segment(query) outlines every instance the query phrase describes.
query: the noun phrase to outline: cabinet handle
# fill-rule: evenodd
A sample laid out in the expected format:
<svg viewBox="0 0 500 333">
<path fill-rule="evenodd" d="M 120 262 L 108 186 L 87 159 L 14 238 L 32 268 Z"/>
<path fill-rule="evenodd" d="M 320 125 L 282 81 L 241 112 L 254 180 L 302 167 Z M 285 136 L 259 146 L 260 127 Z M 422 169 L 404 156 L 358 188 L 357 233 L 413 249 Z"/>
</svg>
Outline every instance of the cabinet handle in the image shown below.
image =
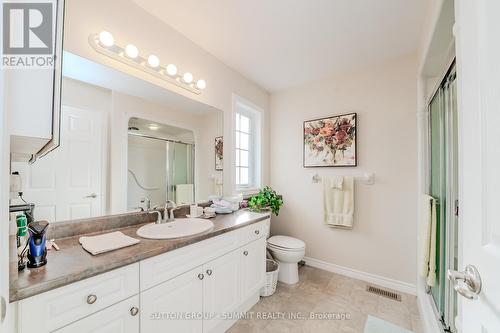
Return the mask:
<svg viewBox="0 0 500 333">
<path fill-rule="evenodd" d="M 88 295 L 87 298 L 87 302 L 88 304 L 92 304 L 96 302 L 97 300 L 97 296 L 92 294 L 90 295 Z"/>
<path fill-rule="evenodd" d="M 211 273 L 213 273 L 211 269 L 207 269 L 209 270 L 206 270 L 207 275 L 209 275 L 209 276 L 213 274 Z"/>
<path fill-rule="evenodd" d="M 130 313 L 132 316 L 136 316 L 138 314 L 139 310 L 137 307 L 133 307 L 130 309 Z"/>
<path fill-rule="evenodd" d="M 248 256 L 248 251 L 244 251 L 243 254 L 246 256 Z"/>
<path fill-rule="evenodd" d="M 204 276 L 204 274 L 200 273 L 199 275 L 198 273 L 198 278 L 201 280 L 203 280 Z"/>
<path fill-rule="evenodd" d="M 260 232 L 259 230 L 255 230 L 254 232 L 257 236 L 258 234 L 259 236 Z"/>
</svg>

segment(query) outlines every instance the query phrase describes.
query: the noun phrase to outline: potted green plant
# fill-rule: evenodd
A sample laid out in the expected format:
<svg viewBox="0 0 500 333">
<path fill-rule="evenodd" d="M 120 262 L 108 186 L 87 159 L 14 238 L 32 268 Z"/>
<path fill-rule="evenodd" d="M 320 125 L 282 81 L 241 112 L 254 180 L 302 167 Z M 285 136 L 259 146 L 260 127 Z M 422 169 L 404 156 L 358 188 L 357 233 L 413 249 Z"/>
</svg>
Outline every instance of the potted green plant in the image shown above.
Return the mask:
<svg viewBox="0 0 500 333">
<path fill-rule="evenodd" d="M 278 216 L 280 210 L 283 204 L 282 196 L 277 194 L 269 185 L 260 190 L 258 194 L 252 197 L 248 201 L 248 206 L 251 210 L 259 212 L 265 210 L 270 210 L 274 215 Z"/>
</svg>

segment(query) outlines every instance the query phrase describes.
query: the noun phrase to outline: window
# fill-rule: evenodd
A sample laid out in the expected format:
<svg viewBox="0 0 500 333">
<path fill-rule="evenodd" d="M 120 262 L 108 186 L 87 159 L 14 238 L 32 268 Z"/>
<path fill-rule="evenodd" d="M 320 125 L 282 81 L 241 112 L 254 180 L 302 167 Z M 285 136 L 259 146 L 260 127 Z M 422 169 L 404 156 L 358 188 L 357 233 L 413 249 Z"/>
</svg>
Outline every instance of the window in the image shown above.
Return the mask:
<svg viewBox="0 0 500 333">
<path fill-rule="evenodd" d="M 260 112 L 254 108 L 238 99 L 235 104 L 234 143 L 234 149 L 235 185 L 236 189 L 241 191 L 250 190 L 254 190 L 260 187 Z"/>
</svg>

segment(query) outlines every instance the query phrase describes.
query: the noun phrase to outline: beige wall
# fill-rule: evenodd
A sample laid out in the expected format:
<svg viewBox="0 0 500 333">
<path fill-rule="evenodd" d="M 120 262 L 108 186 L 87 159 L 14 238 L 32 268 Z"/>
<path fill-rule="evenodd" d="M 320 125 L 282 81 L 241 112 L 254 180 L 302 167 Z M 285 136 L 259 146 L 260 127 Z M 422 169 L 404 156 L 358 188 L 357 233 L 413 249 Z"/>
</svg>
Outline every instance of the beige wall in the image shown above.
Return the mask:
<svg viewBox="0 0 500 333">
<path fill-rule="evenodd" d="M 416 278 L 416 195 L 417 191 L 416 116 L 416 56 L 408 56 L 396 60 L 355 71 L 272 95 L 271 102 L 270 140 L 271 152 L 271 185 L 284 196 L 285 204 L 281 214 L 272 221 L 272 233 L 294 236 L 306 242 L 306 256 L 342 267 L 375 275 L 414 285 Z M 350 112 L 358 112 L 358 168 L 303 168 L 302 153 L 302 127 L 305 120 Z M 322 184 L 312 184 L 311 177 L 316 173 L 322 176 L 345 175 L 362 175 L 364 171 L 376 174 L 376 183 L 370 186 L 358 181 L 355 187 L 355 221 L 353 230 L 343 230 L 331 228 L 323 224 Z"/>
<path fill-rule="evenodd" d="M 267 142 L 267 136 L 268 102 L 269 96 L 267 92 L 224 64 L 179 33 L 153 16 L 149 14 L 129 0 L 109 0 L 105 1 L 93 0 L 66 0 L 66 14 L 64 46 L 65 50 L 96 62 L 112 67 L 186 96 L 208 104 L 224 111 L 224 138 L 230 138 L 232 133 L 232 93 L 238 95 L 252 102 L 264 110 L 263 122 L 264 130 L 263 142 Z M 197 77 L 207 80 L 207 87 L 201 95 L 192 94 L 183 89 L 136 69 L 115 61 L 94 51 L 88 43 L 89 34 L 99 32 L 106 29 L 112 33 L 117 41 L 124 43 L 134 43 L 139 49 L 142 54 L 155 53 L 163 63 L 175 63 L 180 71 L 190 71 Z M 225 139 L 225 171 L 230 170 L 229 164 L 232 159 L 232 141 Z M 227 194 L 232 191 L 233 176 L 231 172 L 224 172 L 224 190 Z M 267 145 L 263 144 L 263 160 L 268 162 L 268 154 Z M 263 179 L 267 184 L 268 176 L 268 165 L 264 164 Z"/>
</svg>

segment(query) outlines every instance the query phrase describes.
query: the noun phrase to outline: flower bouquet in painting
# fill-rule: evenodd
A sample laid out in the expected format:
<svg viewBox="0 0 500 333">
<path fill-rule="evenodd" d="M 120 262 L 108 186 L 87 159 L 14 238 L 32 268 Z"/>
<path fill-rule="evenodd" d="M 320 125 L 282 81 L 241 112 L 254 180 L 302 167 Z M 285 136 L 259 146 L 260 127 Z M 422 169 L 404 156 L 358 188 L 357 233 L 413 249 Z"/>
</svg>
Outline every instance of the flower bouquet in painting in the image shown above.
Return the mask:
<svg viewBox="0 0 500 333">
<path fill-rule="evenodd" d="M 304 122 L 304 167 L 341 166 L 357 166 L 356 141 L 356 113 L 355 113 L 314 120 Z"/>
<path fill-rule="evenodd" d="M 215 170 L 223 170 L 223 137 L 216 137 L 215 140 Z"/>
</svg>

